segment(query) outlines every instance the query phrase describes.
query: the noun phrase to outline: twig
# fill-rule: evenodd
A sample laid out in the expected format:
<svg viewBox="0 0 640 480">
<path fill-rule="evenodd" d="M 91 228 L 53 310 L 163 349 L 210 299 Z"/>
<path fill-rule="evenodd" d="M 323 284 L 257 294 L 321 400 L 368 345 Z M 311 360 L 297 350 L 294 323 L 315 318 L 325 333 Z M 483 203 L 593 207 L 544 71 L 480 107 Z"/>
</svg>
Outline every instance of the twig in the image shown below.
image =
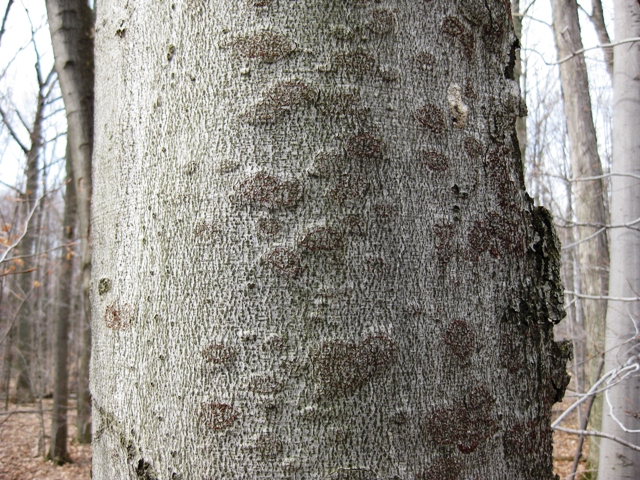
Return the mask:
<svg viewBox="0 0 640 480">
<path fill-rule="evenodd" d="M 12 271 L 0 272 L 0 276 L 13 275 L 23 274 L 26 273 L 30 273 L 38 270 L 39 269 L 35 267 L 22 271 Z"/>
<path fill-rule="evenodd" d="M 627 43 L 640 42 L 640 37 L 634 37 L 615 42 L 596 46 L 587 48 L 583 48 L 574 52 L 559 60 L 555 62 L 550 63 L 544 62 L 548 65 L 558 65 L 567 61 L 587 51 L 602 48 L 607 48 L 616 46 Z"/>
<path fill-rule="evenodd" d="M 565 290 L 565 295 L 571 295 L 575 296 L 579 298 L 595 300 L 622 301 L 620 302 L 635 302 L 640 300 L 640 297 L 620 297 L 604 296 L 581 294 L 581 293 Z"/>
<path fill-rule="evenodd" d="M 582 456 L 582 450 L 585 436 L 581 434 L 573 461 L 571 473 L 568 478 L 572 480 L 575 478 L 579 464 L 580 459 Z M 587 403 L 585 414 L 581 420 L 580 426 L 580 430 L 586 430 L 588 423 L 592 407 L 595 400 L 596 396 L 592 395 Z M 604 355 L 601 353 L 596 378 L 600 378 L 604 365 Z"/>
<path fill-rule="evenodd" d="M 591 235 L 588 236 L 578 241 L 568 245 L 564 246 L 561 247 L 561 250 L 566 250 L 574 247 L 589 240 L 606 231 L 608 229 L 604 228 L 601 228 Z"/>
<path fill-rule="evenodd" d="M 597 431 L 579 430 L 570 429 L 562 427 L 551 427 L 555 430 L 573 434 L 606 438 L 621 444 L 627 447 L 636 451 L 640 451 L 640 446 L 635 445 L 620 438 L 612 435 Z"/>
<path fill-rule="evenodd" d="M 598 387 L 607 380 L 608 386 L 604 389 L 608 389 L 615 384 L 609 384 L 608 380 L 612 380 L 617 377 L 623 374 L 616 383 L 618 383 L 631 374 L 640 370 L 640 366 L 636 363 L 627 366 L 614 369 L 606 373 L 602 378 L 592 385 L 588 392 L 583 395 L 580 399 L 575 402 L 569 407 L 552 423 L 551 428 L 556 428 L 562 421 L 565 417 L 581 404 L 589 399 L 590 397 L 599 393 Z"/>
</svg>

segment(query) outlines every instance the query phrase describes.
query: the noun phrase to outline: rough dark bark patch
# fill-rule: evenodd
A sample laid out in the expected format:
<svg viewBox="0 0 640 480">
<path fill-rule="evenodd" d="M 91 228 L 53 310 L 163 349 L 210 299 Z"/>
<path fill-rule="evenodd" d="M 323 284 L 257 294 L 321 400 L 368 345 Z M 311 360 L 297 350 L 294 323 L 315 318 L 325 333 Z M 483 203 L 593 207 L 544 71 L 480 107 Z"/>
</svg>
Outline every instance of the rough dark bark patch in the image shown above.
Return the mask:
<svg viewBox="0 0 640 480">
<path fill-rule="evenodd" d="M 444 155 L 440 153 L 433 151 L 426 151 L 422 153 L 422 159 L 429 169 L 433 171 L 440 172 L 447 171 L 449 163 L 449 159 Z"/>
<path fill-rule="evenodd" d="M 114 330 L 121 330 L 126 329 L 131 325 L 132 317 L 131 307 L 127 304 L 123 305 L 117 305 L 114 303 L 107 306 L 105 313 L 104 320 L 107 327 Z"/>
<path fill-rule="evenodd" d="M 255 34 L 238 37 L 233 40 L 230 45 L 233 47 L 243 56 L 250 59 L 258 59 L 266 63 L 272 63 L 283 58 L 294 50 L 294 44 L 287 38 L 284 35 L 268 31 L 264 31 Z"/>
<path fill-rule="evenodd" d="M 203 350 L 202 355 L 206 362 L 216 364 L 230 363 L 235 359 L 236 353 L 234 348 L 230 346 L 223 344 L 211 344 Z"/>
<path fill-rule="evenodd" d="M 466 321 L 461 319 L 455 319 L 449 326 L 443 335 L 443 339 L 455 356 L 462 359 L 466 358 L 475 350 L 475 333 Z"/>
<path fill-rule="evenodd" d="M 350 157 L 363 160 L 366 159 L 376 159 L 381 158 L 383 150 L 384 144 L 381 140 L 370 134 L 366 133 L 362 133 L 349 138 L 346 148 L 347 152 Z"/>
<path fill-rule="evenodd" d="M 497 426 L 494 416 L 493 407 L 495 400 L 486 387 L 480 386 L 473 390 L 462 400 L 456 400 L 451 407 L 439 407 L 431 411 L 423 423 L 423 429 L 426 437 L 438 445 L 454 445 L 463 453 L 468 454 L 472 452 L 483 442 L 495 433 Z"/>
<path fill-rule="evenodd" d="M 329 251 L 336 250 L 342 247 L 343 241 L 343 236 L 339 231 L 331 227 L 319 227 L 308 232 L 300 242 L 301 247 L 311 252 L 320 250 L 325 251 Z"/>
<path fill-rule="evenodd" d="M 222 403 L 204 403 L 201 407 L 200 417 L 204 423 L 205 426 L 214 430 L 222 430 L 230 427 L 234 423 L 239 413 L 230 405 Z"/>
<path fill-rule="evenodd" d="M 443 115 L 439 108 L 432 104 L 428 104 L 416 111 L 415 117 L 419 123 L 428 128 L 434 133 L 441 134 L 445 128 L 445 123 Z"/>
<path fill-rule="evenodd" d="M 366 338 L 362 343 L 352 343 L 336 340 L 322 345 L 312 361 L 316 378 L 328 389 L 349 393 L 356 390 L 378 373 L 383 371 L 393 362 L 395 354 L 395 346 L 392 340 L 383 334 Z"/>
<path fill-rule="evenodd" d="M 98 283 L 98 293 L 100 296 L 104 295 L 110 291 L 111 289 L 111 280 L 107 278 L 101 278 Z"/>
<path fill-rule="evenodd" d="M 295 207 L 301 199 L 302 193 L 302 188 L 300 184 L 297 180 L 286 180 L 261 172 L 248 178 L 241 183 L 237 189 L 235 199 L 239 203 L 246 203 L 273 209 L 287 207 Z"/>
<path fill-rule="evenodd" d="M 266 262 L 278 271 L 294 278 L 300 275 L 302 268 L 300 256 L 295 252 L 289 249 L 282 247 L 276 247 L 266 256 Z"/>
</svg>

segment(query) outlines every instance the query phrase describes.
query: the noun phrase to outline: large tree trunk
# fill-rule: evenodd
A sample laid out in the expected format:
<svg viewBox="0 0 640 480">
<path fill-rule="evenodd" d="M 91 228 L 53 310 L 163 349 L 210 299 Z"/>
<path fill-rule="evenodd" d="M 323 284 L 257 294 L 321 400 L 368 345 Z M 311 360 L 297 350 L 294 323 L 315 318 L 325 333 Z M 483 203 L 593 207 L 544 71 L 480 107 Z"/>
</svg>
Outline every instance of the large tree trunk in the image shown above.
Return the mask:
<svg viewBox="0 0 640 480">
<path fill-rule="evenodd" d="M 78 202 L 78 235 L 80 239 L 81 261 L 81 283 L 82 299 L 80 320 L 82 327 L 82 348 L 78 384 L 78 437 L 81 442 L 90 442 L 90 420 L 91 416 L 89 386 L 89 363 L 91 346 L 90 311 L 89 293 L 91 273 L 91 257 L 92 253 L 90 215 L 92 187 L 91 170 L 91 161 L 93 145 L 93 99 L 94 77 L 93 44 L 93 14 L 86 0 L 47 0 L 46 2 L 56 68 L 67 114 L 68 131 L 67 138 L 73 163 L 74 179 Z"/>
<path fill-rule="evenodd" d="M 579 241 L 591 237 L 577 246 L 582 294 L 598 296 L 606 295 L 608 288 L 609 249 L 606 233 L 594 234 L 608 223 L 602 177 L 594 180 L 574 182 L 574 203 L 577 222 L 581 225 L 578 229 Z M 602 176 L 602 168 L 597 146 L 596 132 L 594 127 L 585 59 L 583 55 L 579 55 L 560 64 L 564 111 L 566 116 L 573 176 L 575 178 Z M 552 0 L 555 38 L 559 58 L 563 58 L 583 48 L 578 17 L 578 6 L 576 0 Z M 587 376 L 592 384 L 595 380 L 599 359 L 604 349 L 606 300 L 582 300 L 587 339 Z M 601 398 L 595 404 L 590 424 L 597 430 L 601 426 Z M 598 463 L 597 441 L 591 439 L 590 462 Z"/>
<path fill-rule="evenodd" d="M 501 0 L 371 2 L 359 1 L 178 1 L 160 6 L 156 1 L 99 1 L 96 38 L 96 137 L 95 158 L 92 396 L 94 409 L 93 478 L 276 479 L 552 478 L 550 408 L 564 394 L 567 350 L 553 341 L 553 323 L 563 315 L 557 240 L 547 211 L 534 208 L 526 193 L 514 124 L 522 102 L 513 75 L 514 37 L 508 2 Z"/>
<path fill-rule="evenodd" d="M 73 247 L 69 246 L 67 252 L 62 258 L 58 292 L 58 305 L 55 323 L 54 372 L 54 390 L 50 448 L 47 456 L 55 463 L 60 464 L 70 461 L 67 445 L 68 432 L 67 417 L 68 391 L 68 354 L 69 332 L 73 285 Z M 70 147 L 68 143 L 66 163 L 67 179 L 63 224 L 63 237 L 66 242 L 71 244 L 75 238 L 75 233 L 77 201 L 73 179 L 73 167 L 70 154 Z"/>
<path fill-rule="evenodd" d="M 613 107 L 613 143 L 611 221 L 613 225 L 622 225 L 640 219 L 640 182 L 637 177 L 640 173 L 640 84 L 638 77 L 640 70 L 640 43 L 618 45 L 614 50 Z M 640 232 L 635 228 L 617 228 L 611 230 L 611 267 L 610 294 L 612 298 L 627 297 L 638 297 L 640 290 Z M 640 316 L 640 303 L 636 301 L 631 303 L 610 300 L 607 315 L 606 355 L 605 371 L 619 367 L 635 356 L 634 362 L 638 362 L 638 346 L 637 327 Z M 625 433 L 609 414 L 609 405 L 605 404 L 602 427 L 605 432 L 622 438 L 640 446 L 640 422 L 638 412 L 640 408 L 640 382 L 637 375 L 613 387 L 609 394 L 614 415 L 628 428 L 637 433 Z M 603 439 L 601 443 L 600 462 L 601 478 L 611 480 L 640 478 L 640 453 Z M 615 40 L 617 41 L 640 36 L 640 4 L 635 0 L 614 0 Z M 632 173 L 636 178 L 625 176 Z"/>
</svg>

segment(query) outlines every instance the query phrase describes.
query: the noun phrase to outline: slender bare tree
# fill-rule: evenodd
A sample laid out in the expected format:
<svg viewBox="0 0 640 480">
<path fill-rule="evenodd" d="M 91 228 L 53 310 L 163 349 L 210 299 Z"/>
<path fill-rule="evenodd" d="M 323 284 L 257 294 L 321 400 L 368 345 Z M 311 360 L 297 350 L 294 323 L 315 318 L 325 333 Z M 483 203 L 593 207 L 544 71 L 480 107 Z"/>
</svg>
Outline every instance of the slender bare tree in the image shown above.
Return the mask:
<svg viewBox="0 0 640 480">
<path fill-rule="evenodd" d="M 587 71 L 584 55 L 577 55 L 569 60 L 559 63 L 564 109 L 567 123 L 573 178 L 592 177 L 591 181 L 573 182 L 575 216 L 578 224 L 578 253 L 579 281 L 584 295 L 605 296 L 608 289 L 609 248 L 606 233 L 602 229 L 608 223 L 602 167 L 598 151 L 596 132 L 594 126 Z M 554 29 L 558 58 L 563 59 L 583 48 L 576 0 L 552 0 Z M 604 350 L 606 300 L 581 299 L 587 342 L 587 376 L 592 385 L 595 381 L 600 357 Z M 601 426 L 601 401 L 597 401 L 591 415 L 591 425 L 597 430 Z M 590 460 L 596 466 L 598 461 L 597 441 L 591 441 Z"/>
<path fill-rule="evenodd" d="M 67 177 L 63 224 L 63 237 L 69 246 L 62 258 L 61 272 L 58 281 L 58 292 L 55 328 L 54 382 L 53 406 L 50 448 L 47 456 L 55 463 L 60 464 L 70 461 L 67 445 L 68 433 L 67 416 L 69 371 L 68 366 L 70 317 L 72 312 L 73 288 L 73 244 L 75 237 L 77 202 L 69 144 L 67 144 L 66 173 Z"/>
<path fill-rule="evenodd" d="M 612 224 L 624 228 L 615 228 L 610 231 L 611 245 L 611 260 L 610 299 L 607 312 L 606 353 L 605 371 L 638 363 L 640 348 L 639 338 L 640 310 L 640 234 L 638 230 L 640 211 L 640 42 L 619 44 L 614 49 L 613 104 L 613 146 L 611 220 Z M 608 391 L 603 414 L 603 431 L 640 446 L 640 377 L 636 375 L 614 386 Z M 600 454 L 600 478 L 610 480 L 640 478 L 640 452 L 632 450 L 609 440 L 603 439 Z M 616 42 L 640 37 L 640 3 L 636 0 L 614 0 L 615 36 Z M 629 302 L 616 299 L 635 296 L 635 301 Z"/>
<path fill-rule="evenodd" d="M 91 416 L 89 386 L 89 365 L 91 341 L 89 288 L 91 275 L 91 236 L 90 213 L 92 185 L 91 172 L 91 161 L 93 145 L 93 94 L 94 74 L 93 51 L 93 13 L 86 0 L 47 0 L 46 3 L 56 68 L 67 114 L 67 139 L 70 145 L 70 153 L 73 164 L 74 179 L 78 204 L 78 236 L 80 240 L 81 260 L 81 290 L 83 294 L 81 322 L 83 343 L 78 382 L 78 437 L 81 442 L 88 443 L 91 437 Z"/>
</svg>

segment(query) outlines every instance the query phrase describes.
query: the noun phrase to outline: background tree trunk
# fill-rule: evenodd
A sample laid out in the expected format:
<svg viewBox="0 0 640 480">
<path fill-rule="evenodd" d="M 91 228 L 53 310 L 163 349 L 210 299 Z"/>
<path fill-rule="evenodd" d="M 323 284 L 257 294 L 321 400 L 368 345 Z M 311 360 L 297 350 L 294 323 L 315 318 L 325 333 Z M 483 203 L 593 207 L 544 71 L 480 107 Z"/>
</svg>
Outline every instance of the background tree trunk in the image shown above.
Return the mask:
<svg viewBox="0 0 640 480">
<path fill-rule="evenodd" d="M 16 403 L 30 403 L 35 400 L 34 375 L 32 368 L 33 352 L 35 347 L 33 332 L 35 319 L 32 304 L 33 300 L 30 296 L 34 289 L 35 269 L 36 259 L 34 255 L 38 232 L 36 227 L 38 216 L 35 212 L 30 215 L 37 205 L 39 188 L 39 165 L 40 149 L 42 145 L 42 126 L 44 103 L 45 99 L 41 90 L 38 96 L 34 121 L 30 137 L 29 149 L 26 153 L 27 161 L 25 172 L 26 180 L 24 198 L 24 215 L 26 232 L 19 246 L 20 255 L 24 256 L 22 267 L 24 273 L 20 274 L 19 280 L 21 303 L 18 313 L 17 324 L 18 328 L 17 347 L 18 376 L 16 386 Z"/>
<path fill-rule="evenodd" d="M 95 161 L 92 395 L 94 410 L 93 478 L 375 479 L 382 478 L 552 478 L 550 406 L 562 397 L 568 378 L 564 369 L 568 351 L 553 341 L 552 323 L 563 317 L 558 247 L 548 211 L 534 207 L 526 191 L 514 124 L 522 103 L 514 76 L 515 39 L 508 2 L 502 0 L 354 2 L 215 1 L 137 2 L 99 1 L 96 34 L 96 134 Z"/>
<path fill-rule="evenodd" d="M 523 106 L 521 114 L 516 118 L 516 130 L 520 149 L 520 153 L 523 163 L 526 163 L 527 137 L 527 125 L 526 110 L 523 97 Z M 514 32 L 519 42 L 522 38 L 522 29 L 523 15 L 520 9 L 520 0 L 511 0 L 511 6 L 514 29 Z M 515 51 L 514 78 L 523 89 L 526 85 L 526 75 L 523 71 L 521 53 L 520 48 Z M 524 97 L 526 92 L 522 92 Z"/>
<path fill-rule="evenodd" d="M 640 181 L 636 178 L 621 175 L 629 174 L 640 175 L 640 81 L 640 43 L 618 45 L 614 50 L 613 107 L 613 145 L 611 219 L 612 225 L 621 225 L 640 219 Z M 611 297 L 638 297 L 640 290 L 640 234 L 636 228 L 619 228 L 610 230 L 611 246 L 611 270 L 610 293 Z M 605 372 L 623 365 L 632 357 L 638 355 L 638 340 L 636 326 L 640 317 L 640 302 L 621 302 L 611 300 L 607 311 L 606 352 Z M 605 439 L 601 441 L 600 464 L 600 477 L 609 480 L 640 478 L 640 454 Z M 630 430 L 640 431 L 640 381 L 636 376 L 612 388 L 609 394 L 614 414 Z M 615 0 L 614 5 L 615 29 L 616 41 L 640 36 L 640 4 L 635 0 Z M 640 433 L 625 433 L 609 414 L 609 407 L 605 404 L 602 427 L 605 432 L 625 439 L 640 446 Z"/>
<path fill-rule="evenodd" d="M 598 152 L 596 133 L 594 127 L 585 59 L 583 55 L 579 55 L 559 65 L 560 71 L 564 110 L 567 122 L 573 177 L 577 178 L 602 176 L 603 172 Z M 606 231 L 578 245 L 578 255 L 582 293 L 595 296 L 606 295 L 608 287 L 609 250 Z M 573 188 L 576 219 L 579 226 L 579 241 L 591 236 L 608 224 L 605 200 L 603 179 L 575 182 Z M 576 0 L 552 0 L 555 38 L 559 60 L 583 48 L 578 17 L 578 6 Z M 604 350 L 604 330 L 606 307 L 606 300 L 586 300 L 582 299 L 586 335 L 587 377 L 592 384 L 595 380 L 600 355 Z M 595 429 L 599 429 L 601 422 L 601 399 L 597 399 L 589 424 Z M 589 457 L 592 463 L 597 466 L 598 454 L 597 447 L 598 441 L 592 438 Z"/>
<path fill-rule="evenodd" d="M 69 332 L 73 285 L 73 247 L 69 246 L 66 253 L 62 259 L 61 273 L 58 282 L 58 306 L 56 314 L 55 331 L 54 376 L 54 390 L 50 448 L 47 456 L 55 463 L 60 464 L 70 461 L 67 447 L 68 431 L 67 421 L 68 387 L 69 370 L 68 365 L 68 354 Z M 67 177 L 63 226 L 63 237 L 70 245 L 75 239 L 75 231 L 77 202 L 69 143 L 67 149 L 66 167 Z"/>
<path fill-rule="evenodd" d="M 603 8 L 601 0 L 591 0 L 592 6 L 592 11 L 589 17 L 597 33 L 601 45 L 610 44 L 611 42 L 605 22 Z M 608 74 L 612 79 L 613 73 L 613 48 L 604 48 L 603 53 Z"/>
<path fill-rule="evenodd" d="M 78 382 L 78 439 L 85 443 L 90 441 L 91 431 L 90 422 L 91 416 L 89 386 L 89 364 L 91 343 L 89 287 L 90 289 L 92 247 L 91 242 L 90 217 L 92 187 L 91 172 L 91 161 L 93 145 L 93 98 L 94 76 L 93 47 L 93 14 L 86 0 L 46 0 L 47 10 L 57 73 L 66 109 L 68 126 L 67 139 L 71 146 L 70 151 L 73 164 L 74 178 L 78 202 L 78 235 L 80 239 L 81 261 L 81 285 L 82 297 L 80 321 L 83 341 Z"/>
</svg>

